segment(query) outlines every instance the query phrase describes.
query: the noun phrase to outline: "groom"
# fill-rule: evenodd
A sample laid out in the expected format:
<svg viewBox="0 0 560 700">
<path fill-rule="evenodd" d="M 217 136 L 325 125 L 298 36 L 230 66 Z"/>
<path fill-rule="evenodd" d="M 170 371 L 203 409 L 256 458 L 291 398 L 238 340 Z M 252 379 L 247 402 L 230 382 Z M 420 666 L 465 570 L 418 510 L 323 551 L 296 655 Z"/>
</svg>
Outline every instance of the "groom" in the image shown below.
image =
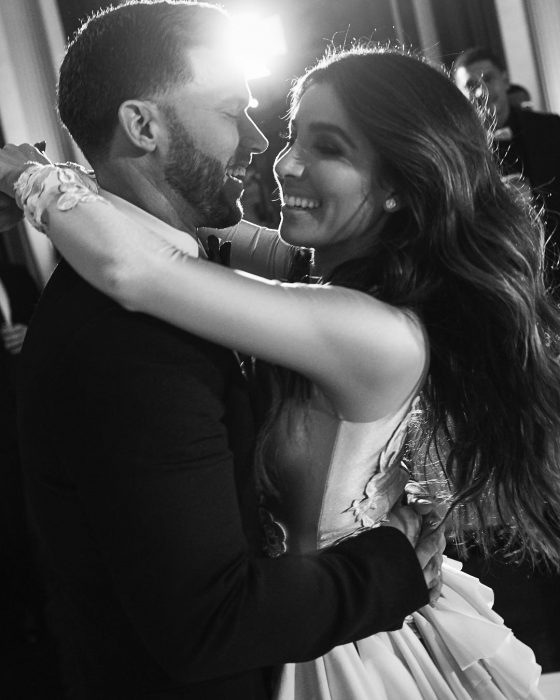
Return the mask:
<svg viewBox="0 0 560 700">
<path fill-rule="evenodd" d="M 246 387 L 232 353 L 144 315 L 127 312 L 88 285 L 62 261 L 48 283 L 28 333 L 25 349 L 20 419 L 23 455 L 31 503 L 51 571 L 53 611 L 70 697 L 82 699 L 264 699 L 269 695 L 265 667 L 317 657 L 336 645 L 399 626 L 407 614 L 427 603 L 429 575 L 421 569 L 441 543 L 426 538 L 416 553 L 399 529 L 380 527 L 315 556 L 286 556 L 272 560 L 253 555 L 247 534 L 254 530 L 252 508 L 240 508 L 240 499 L 247 490 L 254 434 Z M 69 48 L 60 72 L 59 115 L 97 173 L 99 184 L 113 203 L 135 219 L 176 238 L 190 255 L 199 255 L 195 232 L 197 226 L 225 227 L 237 222 L 244 176 L 253 154 L 264 151 L 267 141 L 246 113 L 250 95 L 229 39 L 230 21 L 222 11 L 202 3 L 138 2 L 108 10 L 89 20 Z"/>
</svg>

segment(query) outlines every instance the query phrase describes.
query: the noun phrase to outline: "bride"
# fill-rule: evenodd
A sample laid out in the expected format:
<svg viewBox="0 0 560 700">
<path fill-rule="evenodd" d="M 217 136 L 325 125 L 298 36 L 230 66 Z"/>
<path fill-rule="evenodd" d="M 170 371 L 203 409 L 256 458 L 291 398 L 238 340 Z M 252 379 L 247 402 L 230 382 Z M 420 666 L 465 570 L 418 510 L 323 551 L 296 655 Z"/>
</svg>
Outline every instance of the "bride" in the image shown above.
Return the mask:
<svg viewBox="0 0 560 700">
<path fill-rule="evenodd" d="M 61 253 L 84 278 L 130 310 L 151 314 L 210 340 L 285 368 L 275 370 L 275 397 L 256 452 L 261 516 L 267 551 L 271 556 L 314 551 L 381 523 L 401 496 L 409 475 L 403 459 L 438 505 L 436 512 L 460 533 L 469 525 L 488 552 L 495 532 L 511 554 L 560 564 L 560 486 L 557 473 L 560 445 L 559 315 L 546 294 L 542 274 L 542 227 L 531 209 L 500 180 L 479 115 L 443 73 L 416 58 L 399 52 L 358 47 L 330 55 L 299 79 L 292 93 L 288 141 L 274 164 L 282 199 L 281 242 L 267 230 L 241 225 L 222 234 L 232 243 L 231 264 L 259 273 L 260 277 L 191 258 L 120 213 L 76 169 L 34 164 L 19 177 L 16 190 L 27 217 L 47 233 Z M 440 599 L 411 616 L 403 628 L 336 648 L 319 659 L 283 667 L 276 690 L 278 700 L 303 699 L 538 698 L 539 668 L 531 651 L 515 639 L 492 608 L 492 593 L 449 560 L 445 561 Z M 294 253 L 293 246 L 313 249 L 312 284 L 269 281 Z M 12 183 L 26 165 L 11 170 Z"/>
</svg>

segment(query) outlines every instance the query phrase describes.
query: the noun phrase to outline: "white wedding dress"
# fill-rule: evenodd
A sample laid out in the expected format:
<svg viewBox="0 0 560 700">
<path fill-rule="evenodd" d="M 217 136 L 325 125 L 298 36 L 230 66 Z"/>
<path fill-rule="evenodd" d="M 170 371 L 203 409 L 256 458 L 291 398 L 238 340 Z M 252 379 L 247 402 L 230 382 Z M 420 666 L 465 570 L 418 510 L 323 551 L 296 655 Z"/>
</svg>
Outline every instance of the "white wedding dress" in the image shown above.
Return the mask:
<svg viewBox="0 0 560 700">
<path fill-rule="evenodd" d="M 409 617 L 399 631 L 375 634 L 354 644 L 343 645 L 310 662 L 284 665 L 274 699 L 281 700 L 497 700 L 541 697 L 537 689 L 541 671 L 531 650 L 516 639 L 492 608 L 493 592 L 474 578 L 462 572 L 460 563 L 446 558 L 443 565 L 443 586 L 441 596 L 434 607 L 426 606 Z M 320 393 L 316 393 L 308 405 L 291 405 L 276 422 L 265 455 L 276 454 L 261 512 L 270 556 L 281 556 L 284 551 L 302 553 L 331 545 L 366 527 L 376 527 L 402 495 L 409 474 L 402 468 L 400 459 L 409 413 L 409 404 L 389 419 L 370 423 L 354 423 L 337 419 Z"/>
<path fill-rule="evenodd" d="M 492 609 L 493 591 L 462 571 L 460 563 L 446 558 L 443 565 L 441 597 L 433 607 L 428 605 L 410 616 L 400 630 L 377 634 L 353 644 L 345 644 L 310 662 L 284 665 L 276 689 L 275 700 L 510 700 L 542 698 L 537 689 L 541 671 L 532 651 L 517 639 Z M 385 419 L 367 423 L 348 422 L 337 417 L 326 398 L 316 389 L 309 401 L 286 404 L 263 445 L 259 468 L 262 494 L 261 519 L 269 556 L 281 556 L 285 553 L 307 553 L 331 546 L 365 528 L 377 527 L 400 498 L 409 476 L 400 459 L 417 388 L 399 410 Z M 289 253 L 284 243 L 279 249 L 275 232 L 253 226 L 237 238 L 237 226 L 226 238 L 232 241 L 232 266 L 247 269 L 258 257 L 261 263 L 250 270 L 265 275 L 266 268 L 282 269 L 282 258 Z"/>
</svg>

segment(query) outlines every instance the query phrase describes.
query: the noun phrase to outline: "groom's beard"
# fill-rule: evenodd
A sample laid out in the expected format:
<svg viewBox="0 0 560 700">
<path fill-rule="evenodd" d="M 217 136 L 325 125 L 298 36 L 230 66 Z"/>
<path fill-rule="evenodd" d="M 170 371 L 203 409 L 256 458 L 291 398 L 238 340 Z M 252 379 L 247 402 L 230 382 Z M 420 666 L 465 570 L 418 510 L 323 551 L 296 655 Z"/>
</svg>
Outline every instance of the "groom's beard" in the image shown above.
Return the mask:
<svg viewBox="0 0 560 700">
<path fill-rule="evenodd" d="M 164 170 L 165 181 L 194 208 L 197 214 L 197 226 L 205 226 L 217 228 L 224 228 L 235 224 L 241 219 L 242 211 L 240 203 L 227 198 L 224 186 L 224 167 L 218 160 L 206 154 L 196 147 L 188 132 L 176 117 L 173 110 L 167 108 L 166 117 L 172 146 Z"/>
</svg>

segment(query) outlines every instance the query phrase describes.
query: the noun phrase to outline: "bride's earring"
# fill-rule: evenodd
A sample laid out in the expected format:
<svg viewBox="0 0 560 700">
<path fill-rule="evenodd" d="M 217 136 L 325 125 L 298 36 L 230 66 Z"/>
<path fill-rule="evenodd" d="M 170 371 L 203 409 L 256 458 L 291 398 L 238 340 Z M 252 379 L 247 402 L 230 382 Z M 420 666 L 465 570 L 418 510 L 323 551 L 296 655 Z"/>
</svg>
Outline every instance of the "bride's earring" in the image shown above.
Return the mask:
<svg viewBox="0 0 560 700">
<path fill-rule="evenodd" d="M 385 200 L 384 207 L 387 212 L 391 212 L 395 210 L 397 206 L 397 199 L 394 197 L 389 197 Z"/>
</svg>

